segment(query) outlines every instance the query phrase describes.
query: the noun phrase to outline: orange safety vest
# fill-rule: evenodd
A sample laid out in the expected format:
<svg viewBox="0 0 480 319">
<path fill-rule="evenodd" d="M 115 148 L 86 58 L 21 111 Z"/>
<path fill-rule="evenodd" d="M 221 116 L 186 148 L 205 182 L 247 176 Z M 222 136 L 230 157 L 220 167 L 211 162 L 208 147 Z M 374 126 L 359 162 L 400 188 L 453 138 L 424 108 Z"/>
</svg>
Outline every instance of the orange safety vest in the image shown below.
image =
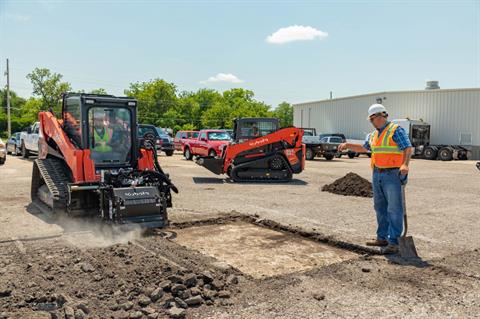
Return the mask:
<svg viewBox="0 0 480 319">
<path fill-rule="evenodd" d="M 384 129 L 380 135 L 376 129 L 370 136 L 370 140 L 369 140 L 371 151 L 371 167 L 384 168 L 399 168 L 402 164 L 404 160 L 404 155 L 402 150 L 398 146 L 393 139 L 393 135 L 395 131 L 398 127 L 398 125 L 390 122 Z"/>
</svg>

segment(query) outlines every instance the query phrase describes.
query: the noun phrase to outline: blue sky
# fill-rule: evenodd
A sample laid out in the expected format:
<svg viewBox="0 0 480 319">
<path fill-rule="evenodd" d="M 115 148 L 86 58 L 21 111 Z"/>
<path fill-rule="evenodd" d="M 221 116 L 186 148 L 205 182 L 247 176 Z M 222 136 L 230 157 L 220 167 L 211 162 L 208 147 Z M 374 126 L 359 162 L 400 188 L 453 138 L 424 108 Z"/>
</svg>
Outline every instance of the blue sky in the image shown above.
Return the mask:
<svg viewBox="0 0 480 319">
<path fill-rule="evenodd" d="M 176 84 L 180 90 L 196 90 L 205 86 L 222 91 L 236 86 L 254 90 L 257 98 L 274 106 L 283 101 L 300 102 L 327 98 L 331 90 L 336 97 L 388 90 L 423 89 L 425 80 L 439 80 L 441 88 L 480 87 L 480 1 L 202 1 L 16 1 L 0 0 L 0 54 L 2 75 L 6 58 L 10 58 L 11 72 L 11 88 L 26 98 L 31 94 L 31 86 L 24 76 L 35 67 L 46 67 L 61 74 L 76 89 L 88 90 L 101 87 L 113 94 L 121 95 L 130 82 L 145 81 L 159 77 Z M 300 25 L 289 38 L 277 30 Z M 300 36 L 303 40 L 277 43 Z M 273 43 L 266 40 L 273 35 Z M 3 76 L 0 83 L 4 86 L 5 80 Z"/>
</svg>

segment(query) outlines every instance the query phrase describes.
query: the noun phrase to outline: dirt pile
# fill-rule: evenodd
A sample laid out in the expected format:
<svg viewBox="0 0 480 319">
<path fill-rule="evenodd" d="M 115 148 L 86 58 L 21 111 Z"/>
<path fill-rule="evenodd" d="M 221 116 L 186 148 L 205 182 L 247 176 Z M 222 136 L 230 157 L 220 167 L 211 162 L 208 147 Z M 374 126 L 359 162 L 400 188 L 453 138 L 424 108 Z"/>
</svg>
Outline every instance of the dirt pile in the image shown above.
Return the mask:
<svg viewBox="0 0 480 319">
<path fill-rule="evenodd" d="M 7 258 L 0 262 L 2 273 L 0 280 L 0 318 L 86 318 L 150 318 L 185 318 L 193 308 L 227 304 L 235 291 L 240 278 L 231 270 L 221 270 L 193 260 L 188 256 L 187 252 L 177 247 L 178 254 L 173 256 L 171 244 L 164 240 L 160 250 L 137 246 L 133 243 L 115 245 L 110 247 L 90 249 L 81 249 L 52 242 L 48 248 L 35 249 L 34 245 L 26 248 L 26 253 L 15 259 Z M 11 245 L 12 250 L 10 256 L 14 254 L 15 246 Z"/>
<path fill-rule="evenodd" d="M 323 186 L 322 191 L 330 192 L 336 194 L 348 196 L 373 197 L 372 185 L 369 181 L 358 175 L 354 173 L 350 172 L 346 175 L 338 179 L 332 183 Z"/>
</svg>

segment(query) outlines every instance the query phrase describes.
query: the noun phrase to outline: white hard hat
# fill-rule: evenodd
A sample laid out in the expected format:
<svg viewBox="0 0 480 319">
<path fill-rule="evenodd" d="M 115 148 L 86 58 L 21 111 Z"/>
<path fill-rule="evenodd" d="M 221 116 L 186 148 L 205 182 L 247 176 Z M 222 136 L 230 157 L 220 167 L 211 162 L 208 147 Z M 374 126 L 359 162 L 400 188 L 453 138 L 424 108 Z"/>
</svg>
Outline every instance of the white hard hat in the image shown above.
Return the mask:
<svg viewBox="0 0 480 319">
<path fill-rule="evenodd" d="M 387 115 L 387 111 L 385 107 L 381 104 L 374 104 L 370 106 L 368 110 L 368 117 L 367 119 L 371 117 L 372 115 L 380 113 L 386 113 Z"/>
</svg>

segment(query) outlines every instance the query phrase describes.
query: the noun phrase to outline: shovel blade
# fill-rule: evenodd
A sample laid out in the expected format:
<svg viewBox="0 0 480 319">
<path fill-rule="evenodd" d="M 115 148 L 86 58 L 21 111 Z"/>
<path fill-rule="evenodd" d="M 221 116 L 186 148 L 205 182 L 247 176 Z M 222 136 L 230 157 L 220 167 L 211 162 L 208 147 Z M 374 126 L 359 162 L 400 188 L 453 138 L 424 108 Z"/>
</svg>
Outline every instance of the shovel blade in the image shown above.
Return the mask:
<svg viewBox="0 0 480 319">
<path fill-rule="evenodd" d="M 417 253 L 413 238 L 412 236 L 406 236 L 404 237 L 399 237 L 399 252 L 402 258 L 419 258 L 418 253 Z"/>
</svg>

